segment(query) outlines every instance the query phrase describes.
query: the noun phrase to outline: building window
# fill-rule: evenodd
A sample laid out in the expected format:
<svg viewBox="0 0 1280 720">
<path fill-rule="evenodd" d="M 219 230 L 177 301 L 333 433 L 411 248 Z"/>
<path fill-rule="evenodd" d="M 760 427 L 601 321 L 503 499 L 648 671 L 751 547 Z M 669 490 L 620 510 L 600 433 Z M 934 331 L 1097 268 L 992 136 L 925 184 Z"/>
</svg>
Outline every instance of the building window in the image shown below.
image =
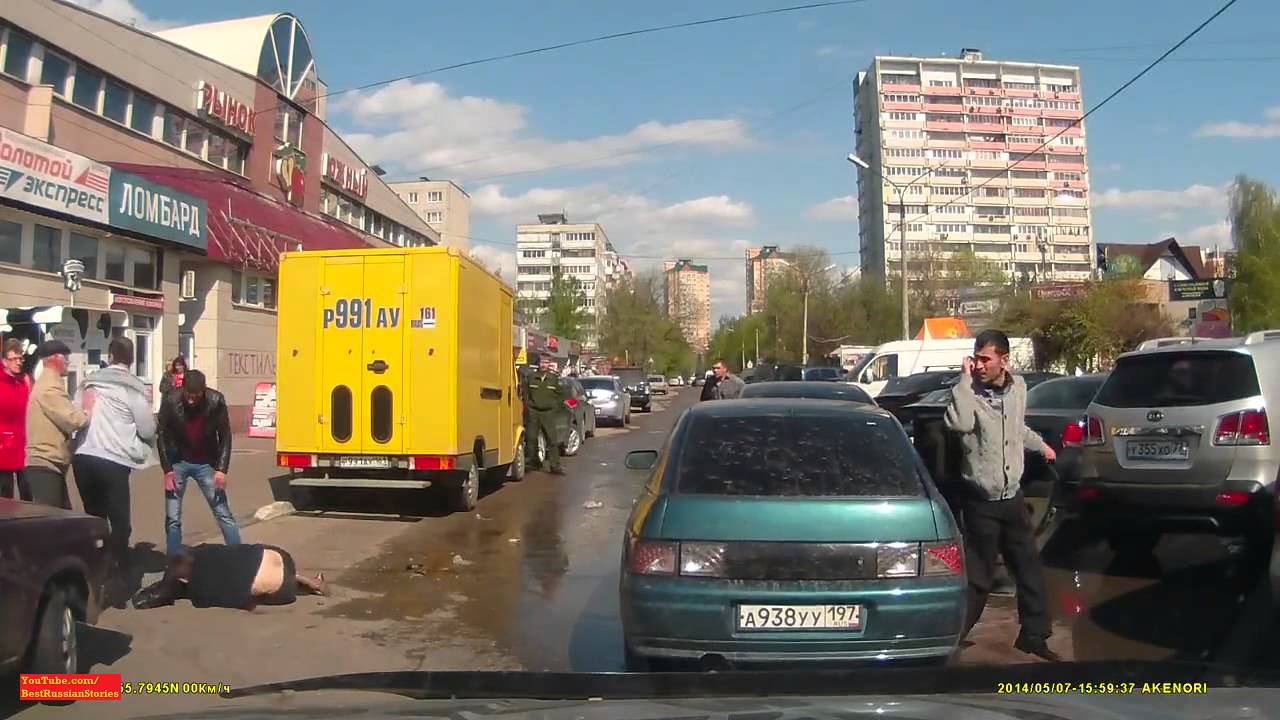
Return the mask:
<svg viewBox="0 0 1280 720">
<path fill-rule="evenodd" d="M 70 235 L 70 259 L 81 261 L 84 266 L 84 278 L 95 279 L 99 277 L 98 270 L 99 238 L 81 234 L 73 231 Z"/>
<path fill-rule="evenodd" d="M 272 310 L 276 309 L 277 296 L 274 278 L 263 275 L 233 271 L 232 276 L 232 303 L 240 305 L 244 305 Z"/>
<path fill-rule="evenodd" d="M 135 92 L 133 96 L 132 113 L 130 119 L 130 127 L 139 132 L 149 136 L 153 135 L 154 117 L 156 112 L 157 104 L 153 98 Z"/>
<path fill-rule="evenodd" d="M 443 213 L 439 211 L 432 211 L 424 213 L 426 222 L 431 223 L 440 223 L 443 219 Z"/>
<path fill-rule="evenodd" d="M 129 245 L 126 251 L 127 260 L 132 269 L 132 286 L 147 289 L 158 289 L 157 266 L 157 255 L 156 251 L 135 246 Z"/>
<path fill-rule="evenodd" d="M 206 134 L 204 127 L 194 122 L 187 122 L 186 135 L 184 146 L 186 151 L 203 159 L 204 155 Z"/>
<path fill-rule="evenodd" d="M 1056 217 L 1063 217 L 1086 218 L 1088 213 L 1085 208 L 1056 208 L 1054 212 Z"/>
<path fill-rule="evenodd" d="M 0 262 L 14 264 L 21 264 L 22 246 L 22 225 L 14 222 L 0 220 Z"/>
<path fill-rule="evenodd" d="M 301 147 L 302 139 L 302 130 L 304 113 L 281 99 L 278 103 L 275 125 L 275 136 L 277 140 L 295 147 Z"/>
<path fill-rule="evenodd" d="M 103 106 L 103 115 L 119 124 L 126 124 L 128 119 L 130 90 L 116 81 L 108 79 L 105 83 Z"/>
<path fill-rule="evenodd" d="M 126 255 L 124 246 L 116 243 L 107 243 L 105 247 L 105 269 L 103 273 L 103 280 L 122 284 L 126 282 L 125 270 L 126 266 Z"/>
<path fill-rule="evenodd" d="M 419 201 L 419 194 L 416 192 L 408 192 L 408 203 L 413 204 L 417 204 Z"/>
<path fill-rule="evenodd" d="M 182 115 L 172 110 L 165 108 L 163 120 L 163 131 L 162 138 L 164 142 L 170 145 L 181 148 L 183 145 L 183 135 L 186 118 Z"/>
<path fill-rule="evenodd" d="M 65 97 L 67 79 L 70 73 L 70 62 L 64 57 L 46 49 L 44 56 L 40 82 L 44 85 L 52 86 L 55 94 Z"/>
<path fill-rule="evenodd" d="M 60 272 L 62 268 L 62 232 L 60 228 L 36 224 L 34 238 L 33 269 L 48 272 Z"/>
<path fill-rule="evenodd" d="M 97 71 L 84 65 L 77 65 L 74 76 L 72 92 L 72 103 L 94 113 L 98 113 L 98 104 L 100 91 L 103 81 L 103 75 Z"/>
<path fill-rule="evenodd" d="M 1083 173 L 1071 172 L 1055 171 L 1054 176 L 1056 180 L 1083 182 Z"/>
<path fill-rule="evenodd" d="M 442 202 L 444 198 L 443 197 L 443 191 L 428 191 L 428 202 Z"/>
<path fill-rule="evenodd" d="M 233 271 L 231 281 L 231 299 L 233 303 L 238 303 L 242 302 L 242 297 L 244 277 L 242 272 L 237 271 Z"/>
<path fill-rule="evenodd" d="M 153 346 L 152 339 L 157 319 L 147 316 L 133 315 L 132 320 L 135 348 L 135 374 L 144 381 L 151 378 Z"/>
<path fill-rule="evenodd" d="M 32 40 L 27 36 L 10 27 L 7 32 L 7 39 L 5 43 L 5 51 L 4 72 L 25 82 L 27 79 L 29 63 L 33 47 Z"/>
</svg>

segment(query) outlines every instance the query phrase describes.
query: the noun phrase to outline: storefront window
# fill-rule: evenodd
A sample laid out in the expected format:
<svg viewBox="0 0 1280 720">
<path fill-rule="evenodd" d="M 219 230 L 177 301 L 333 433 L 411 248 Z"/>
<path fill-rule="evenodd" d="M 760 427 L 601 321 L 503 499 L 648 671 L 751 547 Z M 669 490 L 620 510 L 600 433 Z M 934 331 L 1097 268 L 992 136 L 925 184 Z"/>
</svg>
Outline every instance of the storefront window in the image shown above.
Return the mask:
<svg viewBox="0 0 1280 720">
<path fill-rule="evenodd" d="M 65 96 L 67 78 L 70 71 L 70 65 L 67 59 L 47 49 L 44 56 L 40 84 L 52 86 L 55 93 L 60 96 Z"/>
<path fill-rule="evenodd" d="M 107 80 L 105 86 L 103 110 L 103 114 L 110 119 L 122 124 L 126 123 L 129 104 L 129 89 L 113 80 Z"/>
<path fill-rule="evenodd" d="M 167 108 L 164 113 L 163 141 L 166 143 L 176 147 L 182 147 L 183 135 L 183 131 L 185 123 L 185 117 Z"/>
<path fill-rule="evenodd" d="M 33 265 L 34 269 L 47 272 L 60 272 L 62 265 L 61 229 L 38 224 L 35 227 Z"/>
<path fill-rule="evenodd" d="M 260 301 L 259 290 L 259 278 L 250 276 L 246 278 L 245 289 L 245 294 L 244 303 L 251 305 L 258 305 Z"/>
<path fill-rule="evenodd" d="M 15 264 L 21 264 L 22 230 L 22 224 L 0 220 L 0 262 Z"/>
<path fill-rule="evenodd" d="M 207 159 L 211 163 L 220 167 L 224 165 L 226 153 L 226 142 L 223 137 L 215 133 L 210 133 L 209 137 Z"/>
<path fill-rule="evenodd" d="M 103 275 L 104 280 L 122 284 L 126 282 L 125 271 L 126 260 L 124 247 L 114 243 L 105 244 L 105 269 Z"/>
<path fill-rule="evenodd" d="M 275 280 L 272 278 L 264 278 L 261 279 L 261 295 L 263 307 L 270 309 L 275 309 L 276 305 Z"/>
<path fill-rule="evenodd" d="M 204 157 L 204 147 L 206 132 L 204 127 L 195 122 L 188 122 L 186 129 L 186 139 L 184 147 L 189 152 L 199 157 Z"/>
<path fill-rule="evenodd" d="M 73 232 L 70 235 L 70 258 L 82 262 L 85 268 L 83 277 L 92 279 L 98 277 L 98 259 L 99 239 Z"/>
<path fill-rule="evenodd" d="M 153 363 L 152 355 L 153 351 L 152 341 L 154 329 L 156 325 L 156 319 L 152 317 L 135 315 L 131 318 L 134 331 L 135 355 L 135 374 L 145 381 L 150 380 L 152 371 Z"/>
<path fill-rule="evenodd" d="M 226 142 L 226 168 L 239 174 L 244 174 L 244 165 L 247 152 L 246 146 L 236 141 L 228 139 Z"/>
<path fill-rule="evenodd" d="M 242 273 L 238 271 L 233 271 L 231 282 L 231 299 L 233 303 L 238 303 L 242 302 L 242 291 L 244 279 Z"/>
<path fill-rule="evenodd" d="M 148 289 L 154 289 L 158 288 L 157 274 L 156 251 L 130 246 L 127 251 L 128 260 L 133 269 L 132 286 Z"/>
<path fill-rule="evenodd" d="M 7 49 L 4 67 L 4 72 L 26 81 L 28 65 L 32 50 L 32 40 L 28 37 L 11 28 L 10 27 L 6 45 Z"/>
<path fill-rule="evenodd" d="M 72 96 L 72 102 L 77 105 L 94 113 L 98 113 L 98 97 L 103 81 L 103 75 L 97 71 L 86 66 L 81 65 L 76 67 Z"/>
<path fill-rule="evenodd" d="M 147 96 L 134 92 L 132 114 L 130 121 L 130 125 L 133 129 L 149 136 L 152 135 L 154 118 L 156 107 L 156 101 Z"/>
</svg>

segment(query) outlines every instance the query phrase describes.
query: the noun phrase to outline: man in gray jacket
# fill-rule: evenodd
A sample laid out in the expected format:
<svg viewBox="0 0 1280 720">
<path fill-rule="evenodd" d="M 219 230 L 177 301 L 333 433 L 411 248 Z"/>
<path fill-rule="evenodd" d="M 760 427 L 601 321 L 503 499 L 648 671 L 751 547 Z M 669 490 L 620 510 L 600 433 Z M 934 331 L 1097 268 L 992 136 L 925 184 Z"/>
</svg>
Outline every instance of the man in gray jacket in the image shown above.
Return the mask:
<svg viewBox="0 0 1280 720">
<path fill-rule="evenodd" d="M 727 399 L 735 399 L 740 397 L 745 386 L 744 382 L 737 376 L 729 372 L 728 367 L 723 359 L 718 359 L 713 366 L 714 376 L 717 382 L 712 392 L 712 399 L 722 400 Z"/>
<path fill-rule="evenodd" d="M 109 521 L 109 546 L 113 571 L 108 596 L 113 605 L 121 606 L 128 599 L 131 580 L 128 558 L 131 530 L 131 498 L 129 477 L 132 470 L 144 468 L 152 462 L 152 444 L 156 434 L 155 420 L 141 380 L 133 374 L 134 346 L 128 338 L 117 337 L 108 346 L 110 365 L 92 374 L 85 382 L 82 402 L 90 422 L 83 432 L 73 460 L 75 479 L 86 512 Z"/>
<path fill-rule="evenodd" d="M 975 339 L 975 355 L 964 360 L 962 374 L 953 388 L 945 417 L 946 427 L 959 434 L 963 450 L 962 477 L 969 491 L 962 505 L 967 574 L 970 588 L 966 634 L 979 620 L 993 585 L 998 551 L 1015 581 L 1021 630 L 1013 647 L 1053 662 L 1060 659 L 1045 642 L 1052 632 L 1044 589 L 1043 574 L 1030 520 L 1020 484 L 1026 451 L 1040 452 L 1049 463 L 1057 459 L 1053 450 L 1025 422 L 1027 390 L 1025 380 L 1009 371 L 1010 340 L 1002 331 L 986 330 Z"/>
</svg>

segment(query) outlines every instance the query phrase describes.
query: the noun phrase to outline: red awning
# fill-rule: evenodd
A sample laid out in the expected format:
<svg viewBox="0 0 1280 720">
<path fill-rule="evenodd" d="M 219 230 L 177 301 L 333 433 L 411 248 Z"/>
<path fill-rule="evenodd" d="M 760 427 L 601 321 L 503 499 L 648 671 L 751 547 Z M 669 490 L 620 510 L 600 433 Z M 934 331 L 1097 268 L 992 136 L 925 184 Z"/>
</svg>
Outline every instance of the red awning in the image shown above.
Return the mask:
<svg viewBox="0 0 1280 720">
<path fill-rule="evenodd" d="M 208 204 L 208 257 L 231 265 L 266 270 L 277 270 L 281 253 L 300 249 L 315 250 L 362 248 L 370 245 L 359 232 L 335 220 L 310 214 L 254 190 L 246 184 L 234 181 L 219 172 L 113 162 L 112 166 L 166 186 L 203 198 Z"/>
</svg>

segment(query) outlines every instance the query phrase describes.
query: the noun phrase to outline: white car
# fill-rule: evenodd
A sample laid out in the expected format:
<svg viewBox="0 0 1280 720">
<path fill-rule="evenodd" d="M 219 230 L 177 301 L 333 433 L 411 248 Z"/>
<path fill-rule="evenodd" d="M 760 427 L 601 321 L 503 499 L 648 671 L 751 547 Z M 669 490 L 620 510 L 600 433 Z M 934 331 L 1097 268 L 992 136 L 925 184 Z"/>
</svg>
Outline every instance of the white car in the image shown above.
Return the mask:
<svg viewBox="0 0 1280 720">
<path fill-rule="evenodd" d="M 680 376 L 672 376 L 668 382 L 669 386 L 676 387 L 682 387 L 684 384 L 684 379 Z"/>
<path fill-rule="evenodd" d="M 650 389 L 650 393 L 664 395 L 668 394 L 668 384 L 664 376 L 660 375 L 650 375 L 647 379 L 647 383 Z"/>
</svg>

